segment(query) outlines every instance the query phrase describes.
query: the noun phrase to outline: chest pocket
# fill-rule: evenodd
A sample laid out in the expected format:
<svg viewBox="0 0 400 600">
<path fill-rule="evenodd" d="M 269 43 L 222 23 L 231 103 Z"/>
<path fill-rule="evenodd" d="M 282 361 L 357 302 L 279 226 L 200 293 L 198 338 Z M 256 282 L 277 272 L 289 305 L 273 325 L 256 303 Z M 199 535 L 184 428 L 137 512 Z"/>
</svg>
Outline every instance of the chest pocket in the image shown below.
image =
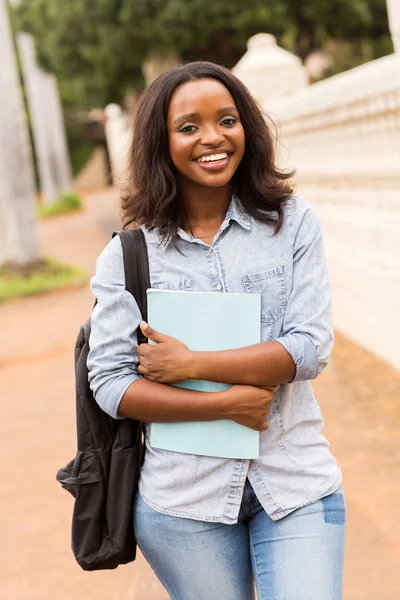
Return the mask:
<svg viewBox="0 0 400 600">
<path fill-rule="evenodd" d="M 261 321 L 269 326 L 284 314 L 287 302 L 286 295 L 286 289 L 284 273 L 284 267 L 280 265 L 272 268 L 247 274 L 242 277 L 242 282 L 246 293 L 258 293 L 262 295 L 261 306 Z"/>
<path fill-rule="evenodd" d="M 193 287 L 191 278 L 186 276 L 182 276 L 172 281 L 160 282 L 152 284 L 152 288 L 163 290 L 186 291 L 191 291 Z"/>
</svg>

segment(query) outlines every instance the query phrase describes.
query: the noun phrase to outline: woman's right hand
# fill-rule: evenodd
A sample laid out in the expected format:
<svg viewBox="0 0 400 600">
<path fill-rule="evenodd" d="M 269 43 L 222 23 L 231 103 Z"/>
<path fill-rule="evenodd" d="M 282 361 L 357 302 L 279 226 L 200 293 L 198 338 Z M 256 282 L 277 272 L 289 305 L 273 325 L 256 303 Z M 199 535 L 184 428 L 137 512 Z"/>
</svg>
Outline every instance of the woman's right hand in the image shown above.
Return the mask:
<svg viewBox="0 0 400 600">
<path fill-rule="evenodd" d="M 268 427 L 267 419 L 269 414 L 270 406 L 274 398 L 275 393 L 280 385 L 271 386 L 267 388 L 262 388 L 246 385 L 234 385 L 224 392 L 227 402 L 226 408 L 229 414 L 225 417 L 257 431 L 265 431 Z"/>
</svg>

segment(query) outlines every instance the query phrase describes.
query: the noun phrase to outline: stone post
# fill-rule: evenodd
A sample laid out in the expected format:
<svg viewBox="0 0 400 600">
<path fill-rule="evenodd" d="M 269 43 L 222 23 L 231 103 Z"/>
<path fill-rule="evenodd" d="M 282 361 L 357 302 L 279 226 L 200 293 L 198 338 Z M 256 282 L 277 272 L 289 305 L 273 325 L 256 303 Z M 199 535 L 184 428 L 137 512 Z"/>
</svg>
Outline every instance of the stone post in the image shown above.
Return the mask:
<svg viewBox="0 0 400 600">
<path fill-rule="evenodd" d="M 20 32 L 17 36 L 17 43 L 27 95 L 27 99 L 31 120 L 33 139 L 36 152 L 42 199 L 44 203 L 49 204 L 53 203 L 59 195 L 70 190 L 72 186 L 72 179 L 64 125 L 57 86 L 54 76 L 45 72 L 37 66 L 34 41 L 31 35 Z M 16 0 L 11 1 L 16 4 Z"/>
<path fill-rule="evenodd" d="M 54 76 L 43 71 L 37 64 L 34 40 L 28 33 L 18 33 L 17 38 L 17 43 L 26 90 L 29 110 L 31 115 L 32 129 L 36 153 L 42 199 L 47 205 L 55 201 L 60 194 L 71 190 L 72 184 L 72 177 L 61 105 L 56 81 Z M 13 6 L 19 5 L 19 0 L 9 0 Z"/>
<path fill-rule="evenodd" d="M 36 226 L 36 207 L 35 186 L 30 141 L 19 77 L 12 34 L 8 16 L 7 0 L 0 0 L 0 54 L 1 58 L 0 79 L 0 130 L 1 134 L 0 155 L 0 266 L 8 266 L 23 269 L 39 261 L 40 257 Z"/>
<path fill-rule="evenodd" d="M 245 84 L 256 99 L 261 105 L 266 106 L 274 99 L 288 95 L 307 85 L 307 76 L 306 71 L 299 58 L 278 46 L 275 37 L 269 34 L 261 33 L 249 39 L 247 44 L 248 50 L 233 69 L 233 73 Z"/>
<path fill-rule="evenodd" d="M 127 155 L 131 131 L 131 125 L 127 115 L 122 110 L 120 106 L 116 104 L 109 104 L 105 110 L 106 117 L 105 130 L 108 151 L 110 159 L 113 182 L 114 186 L 119 187 L 121 183 L 121 178 L 123 178 L 127 159 Z"/>
</svg>

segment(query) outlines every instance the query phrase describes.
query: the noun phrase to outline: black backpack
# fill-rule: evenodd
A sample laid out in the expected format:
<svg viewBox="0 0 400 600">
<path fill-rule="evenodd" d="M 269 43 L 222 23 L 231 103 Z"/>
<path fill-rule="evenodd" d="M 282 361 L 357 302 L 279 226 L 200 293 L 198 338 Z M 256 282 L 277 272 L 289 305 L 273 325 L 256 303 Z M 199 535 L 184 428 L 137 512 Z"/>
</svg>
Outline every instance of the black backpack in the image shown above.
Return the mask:
<svg viewBox="0 0 400 600">
<path fill-rule="evenodd" d="M 77 447 L 76 457 L 57 472 L 57 479 L 75 498 L 72 522 L 72 550 L 79 565 L 85 570 L 111 569 L 134 560 L 136 556 L 136 547 L 133 518 L 133 505 L 138 486 L 139 475 L 144 456 L 143 423 L 131 419 L 115 420 L 104 412 L 95 401 L 88 382 L 87 358 L 89 349 L 90 317 L 80 329 L 75 349 Z M 147 320 L 147 308 L 146 291 L 150 284 L 146 241 L 142 231 L 138 229 L 119 232 L 123 249 L 126 289 L 134 296 L 144 320 Z M 148 342 L 138 329 L 138 343 Z"/>
</svg>

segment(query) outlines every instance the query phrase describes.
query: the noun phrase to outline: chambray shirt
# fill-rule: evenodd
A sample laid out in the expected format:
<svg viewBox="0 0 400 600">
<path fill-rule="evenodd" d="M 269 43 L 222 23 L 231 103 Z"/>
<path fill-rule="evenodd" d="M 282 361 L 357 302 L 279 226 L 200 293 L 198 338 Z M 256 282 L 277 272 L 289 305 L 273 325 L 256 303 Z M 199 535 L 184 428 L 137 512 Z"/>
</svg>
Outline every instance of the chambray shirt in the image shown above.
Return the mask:
<svg viewBox="0 0 400 600">
<path fill-rule="evenodd" d="M 276 340 L 290 353 L 296 365 L 296 375 L 292 382 L 282 385 L 276 394 L 268 418 L 269 428 L 260 434 L 260 458 L 251 460 L 239 460 L 192 455 L 157 449 L 150 446 L 150 424 L 146 424 L 146 451 L 139 486 L 143 499 L 155 510 L 173 516 L 230 524 L 237 522 L 245 482 L 248 478 L 262 506 L 273 520 L 278 520 L 299 507 L 312 503 L 336 490 L 341 485 L 341 472 L 329 450 L 329 444 L 322 434 L 323 420 L 310 383 L 328 363 L 333 341 L 331 313 L 331 292 L 319 221 L 311 206 L 293 196 L 285 206 L 282 229 L 274 235 L 274 227 L 260 223 L 241 211 L 236 200 L 232 200 L 224 220 L 210 247 L 182 230 L 178 231 L 180 254 L 171 241 L 162 241 L 157 230 L 150 232 L 143 226 L 148 246 L 151 286 L 159 289 L 213 292 L 259 293 L 262 297 L 261 324 L 261 341 Z M 100 255 L 91 285 L 98 302 L 93 312 L 88 363 L 90 384 L 97 402 L 112 417 L 117 418 L 118 405 L 126 389 L 139 378 L 136 330 L 141 320 L 141 314 L 131 294 L 126 291 L 121 242 L 117 235 Z"/>
</svg>

